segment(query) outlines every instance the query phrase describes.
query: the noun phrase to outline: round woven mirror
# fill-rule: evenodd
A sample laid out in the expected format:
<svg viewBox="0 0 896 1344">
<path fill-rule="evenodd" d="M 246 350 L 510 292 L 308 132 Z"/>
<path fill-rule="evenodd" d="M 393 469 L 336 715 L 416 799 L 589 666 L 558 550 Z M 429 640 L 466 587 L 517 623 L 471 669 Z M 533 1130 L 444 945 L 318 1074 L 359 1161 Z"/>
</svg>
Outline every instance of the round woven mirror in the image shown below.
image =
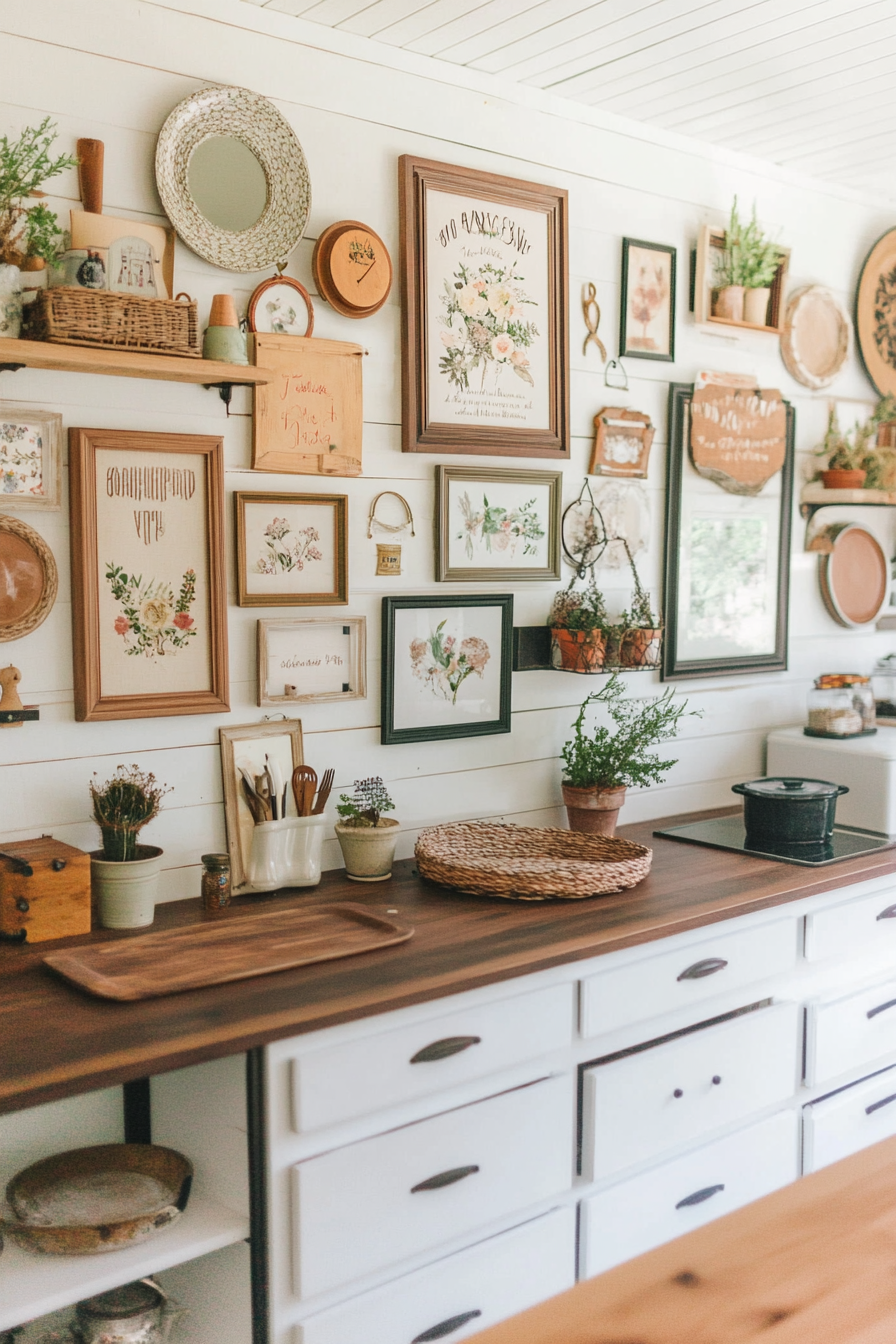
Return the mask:
<svg viewBox="0 0 896 1344">
<path fill-rule="evenodd" d="M 236 87 L 211 87 L 197 91 L 175 107 L 162 128 L 156 149 L 156 180 L 163 206 L 179 236 L 199 256 L 228 271 L 253 272 L 286 260 L 301 239 L 308 219 L 312 197 L 306 159 L 295 133 L 274 105 L 251 91 Z"/>
</svg>

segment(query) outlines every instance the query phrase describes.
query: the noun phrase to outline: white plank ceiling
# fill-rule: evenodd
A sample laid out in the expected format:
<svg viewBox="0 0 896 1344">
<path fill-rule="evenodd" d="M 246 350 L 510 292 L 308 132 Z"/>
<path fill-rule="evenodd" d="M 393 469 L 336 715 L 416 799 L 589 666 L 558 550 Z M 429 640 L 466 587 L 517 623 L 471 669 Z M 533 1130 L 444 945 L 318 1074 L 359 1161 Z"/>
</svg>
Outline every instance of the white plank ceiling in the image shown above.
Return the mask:
<svg viewBox="0 0 896 1344">
<path fill-rule="evenodd" d="M 896 57 L 896 0 L 317 0 L 246 0 L 274 10 L 410 51 L 548 90 L 561 96 L 747 153 L 835 183 L 896 198 L 896 100 L 892 95 Z"/>
</svg>

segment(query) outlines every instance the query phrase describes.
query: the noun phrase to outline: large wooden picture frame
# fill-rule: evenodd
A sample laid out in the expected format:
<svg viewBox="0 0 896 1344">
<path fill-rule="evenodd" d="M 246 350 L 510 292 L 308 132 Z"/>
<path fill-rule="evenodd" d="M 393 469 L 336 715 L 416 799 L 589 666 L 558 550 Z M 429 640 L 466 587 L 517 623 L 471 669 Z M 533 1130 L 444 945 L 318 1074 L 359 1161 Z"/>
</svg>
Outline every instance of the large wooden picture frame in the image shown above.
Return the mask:
<svg viewBox="0 0 896 1344">
<path fill-rule="evenodd" d="M 405 155 L 399 159 L 400 267 L 402 282 L 402 414 L 404 451 L 563 458 L 569 457 L 568 248 L 568 203 L 566 190 Z"/>
<path fill-rule="evenodd" d="M 255 823 L 245 799 L 241 783 L 240 766 L 246 768 L 253 777 L 261 774 L 265 764 L 265 754 L 270 755 L 280 767 L 284 781 L 291 781 L 294 768 L 304 763 L 301 720 L 285 720 L 219 728 L 219 735 L 227 844 L 231 862 L 232 890 L 237 894 L 248 887 L 248 868 Z M 287 788 L 287 815 L 295 815 L 292 791 Z"/>
<path fill-rule="evenodd" d="M 223 439 L 211 436 L 76 428 L 70 430 L 70 490 L 75 718 L 84 721 L 222 712 L 229 710 L 225 560 L 223 536 Z"/>
<path fill-rule="evenodd" d="M 237 598 L 239 606 L 284 606 L 343 605 L 348 602 L 347 497 L 343 495 L 236 492 L 234 496 L 237 572 Z"/>
<path fill-rule="evenodd" d="M 665 680 L 786 670 L 795 412 L 786 401 L 786 451 L 783 466 L 754 494 L 732 493 L 696 471 L 690 456 L 692 384 L 670 385 L 666 521 L 664 608 L 666 622 L 661 679 Z"/>
<path fill-rule="evenodd" d="M 561 575 L 560 530 L 562 479 L 561 471 L 509 470 L 459 466 L 436 467 L 436 581 L 500 582 L 559 579 Z"/>
</svg>

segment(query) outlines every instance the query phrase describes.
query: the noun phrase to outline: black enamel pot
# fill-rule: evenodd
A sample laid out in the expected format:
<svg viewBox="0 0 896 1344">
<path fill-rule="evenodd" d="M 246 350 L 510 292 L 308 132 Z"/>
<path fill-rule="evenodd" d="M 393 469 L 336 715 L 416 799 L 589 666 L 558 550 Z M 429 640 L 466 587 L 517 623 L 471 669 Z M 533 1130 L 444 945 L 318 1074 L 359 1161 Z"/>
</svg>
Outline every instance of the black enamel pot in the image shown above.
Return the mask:
<svg viewBox="0 0 896 1344">
<path fill-rule="evenodd" d="M 830 839 L 834 828 L 837 798 L 849 789 L 829 781 L 791 777 L 769 777 L 735 785 L 731 790 L 744 796 L 744 820 L 748 844 L 801 845 L 823 845 Z"/>
</svg>

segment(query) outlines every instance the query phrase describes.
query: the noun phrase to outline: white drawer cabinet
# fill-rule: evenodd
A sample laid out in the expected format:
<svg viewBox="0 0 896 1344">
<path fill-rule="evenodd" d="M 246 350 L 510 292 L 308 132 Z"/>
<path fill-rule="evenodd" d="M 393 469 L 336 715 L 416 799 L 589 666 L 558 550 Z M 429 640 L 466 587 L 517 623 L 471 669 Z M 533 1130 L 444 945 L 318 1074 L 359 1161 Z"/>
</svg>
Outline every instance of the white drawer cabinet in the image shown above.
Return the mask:
<svg viewBox="0 0 896 1344">
<path fill-rule="evenodd" d="M 423 1344 L 428 1340 L 447 1339 L 453 1344 L 574 1285 L 575 1279 L 576 1209 L 569 1207 L 555 1210 L 510 1231 L 473 1246 L 312 1317 L 295 1328 L 292 1344 Z"/>
<path fill-rule="evenodd" d="M 582 1174 L 596 1180 L 647 1160 L 653 1156 L 792 1096 L 798 1081 L 798 1006 L 786 1003 L 753 1011 L 585 1070 L 583 1103 Z"/>
<path fill-rule="evenodd" d="M 479 1078 L 489 1078 L 505 1069 L 569 1045 L 573 1030 L 573 985 L 566 983 L 457 1011 L 440 1013 L 422 1022 L 295 1056 L 291 1062 L 293 1126 L 299 1132 L 310 1131 L 437 1092 Z"/>
<path fill-rule="evenodd" d="M 702 937 L 685 947 L 648 956 L 614 969 L 601 970 L 581 982 L 580 1030 L 583 1037 L 590 1037 L 675 1010 L 700 1007 L 704 1002 L 723 993 L 787 971 L 796 964 L 798 952 L 798 920 L 792 917 L 742 929 L 731 929 L 727 922 L 708 938 Z"/>
<path fill-rule="evenodd" d="M 890 1068 L 803 1107 L 803 1169 L 805 1173 L 815 1171 L 877 1142 L 896 1134 L 896 1068 Z"/>
<path fill-rule="evenodd" d="M 580 1276 L 591 1277 L 742 1206 L 796 1179 L 799 1173 L 798 1148 L 798 1119 L 795 1110 L 787 1110 L 614 1186 L 582 1202 L 580 1233 Z"/>
<path fill-rule="evenodd" d="M 814 1086 L 837 1077 L 864 1064 L 896 1053 L 896 980 L 891 979 L 837 997 L 813 999 L 806 1005 L 806 1061 L 805 1074 L 807 1085 Z"/>
<path fill-rule="evenodd" d="M 555 1077 L 338 1149 L 295 1165 L 292 1171 L 293 1289 L 297 1297 L 308 1298 L 389 1266 L 546 1199 L 570 1187 L 572 1175 L 573 1096 L 570 1078 Z"/>
<path fill-rule="evenodd" d="M 896 884 L 883 890 L 808 914 L 805 923 L 805 957 L 812 962 L 832 957 L 842 957 L 877 948 L 896 950 Z"/>
</svg>

